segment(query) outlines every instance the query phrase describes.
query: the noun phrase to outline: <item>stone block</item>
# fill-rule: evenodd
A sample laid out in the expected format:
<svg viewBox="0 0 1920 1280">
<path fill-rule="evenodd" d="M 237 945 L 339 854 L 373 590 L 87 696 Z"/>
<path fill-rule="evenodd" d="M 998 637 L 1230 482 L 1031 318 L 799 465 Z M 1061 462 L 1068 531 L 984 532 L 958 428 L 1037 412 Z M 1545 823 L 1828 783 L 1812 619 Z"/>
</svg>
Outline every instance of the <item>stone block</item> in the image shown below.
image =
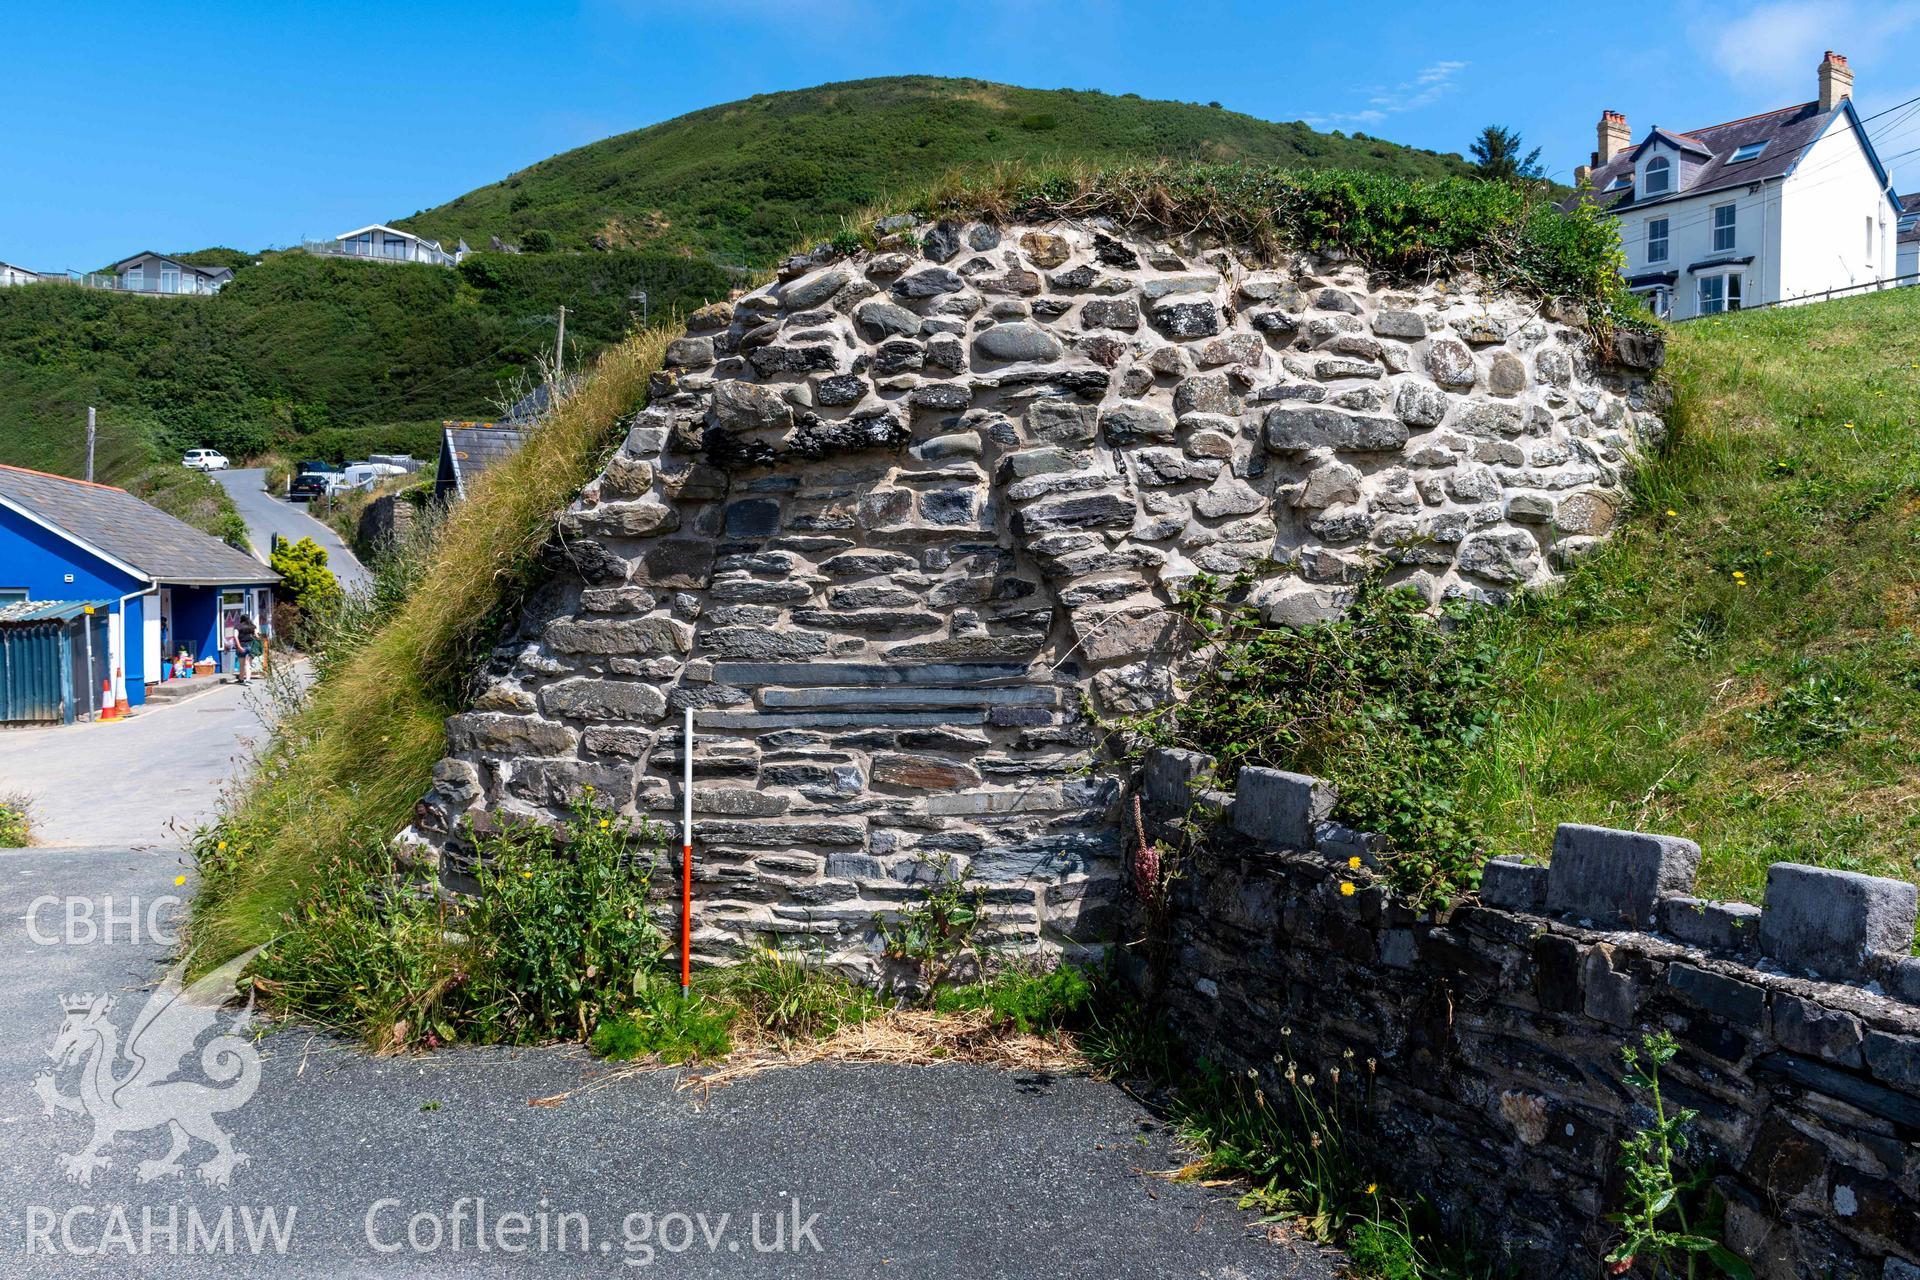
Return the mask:
<svg viewBox="0 0 1920 1280">
<path fill-rule="evenodd" d="M 1479 891 L 1480 900 L 1487 906 L 1512 911 L 1538 913 L 1544 909 L 1547 895 L 1548 868 L 1509 858 L 1493 858 L 1484 866 Z"/>
<path fill-rule="evenodd" d="M 1143 767 L 1143 792 L 1146 805 L 1154 811 L 1174 816 L 1183 816 L 1191 806 L 1194 798 L 1193 784 L 1200 777 L 1211 772 L 1215 763 L 1212 757 L 1202 753 L 1174 748 L 1155 748 L 1148 751 Z"/>
<path fill-rule="evenodd" d="M 1773 1034 L 1778 1043 L 1786 1049 L 1857 1068 L 1863 1064 L 1864 1029 L 1858 1018 L 1839 1010 L 1829 1009 L 1812 1001 L 1779 993 L 1773 1000 Z"/>
<path fill-rule="evenodd" d="M 1314 827 L 1329 816 L 1339 796 L 1331 783 L 1310 776 L 1254 766 L 1241 769 L 1235 788 L 1237 798 L 1233 807 L 1233 824 L 1239 833 L 1275 849 L 1302 851 L 1313 849 Z"/>
<path fill-rule="evenodd" d="M 1765 907 L 1759 927 L 1762 952 L 1790 970 L 1808 972 L 1827 979 L 1857 979 L 1866 976 L 1873 953 L 1907 954 L 1914 938 L 1917 893 L 1915 884 L 1851 872 L 1778 862 L 1769 867 Z"/>
<path fill-rule="evenodd" d="M 1582 966 L 1582 982 L 1583 1010 L 1588 1017 L 1623 1028 L 1632 1027 L 1635 1023 L 1640 995 L 1638 985 L 1630 973 L 1615 969 L 1613 963 L 1615 952 L 1611 946 L 1600 944 L 1590 948 Z"/>
<path fill-rule="evenodd" d="M 1866 1035 L 1864 1049 L 1866 1063 L 1876 1077 L 1895 1087 L 1920 1097 L 1920 1038 L 1873 1031 Z"/>
<path fill-rule="evenodd" d="M 1685 896 L 1663 898 L 1656 906 L 1656 919 L 1660 930 L 1685 944 L 1719 952 L 1747 954 L 1758 950 L 1760 909 L 1745 903 L 1717 903 Z"/>
<path fill-rule="evenodd" d="M 1691 841 L 1676 837 L 1564 823 L 1557 829 L 1547 888 L 1547 910 L 1606 927 L 1644 928 L 1652 924 L 1658 899 L 1691 890 L 1700 860 L 1700 848 Z"/>
<path fill-rule="evenodd" d="M 1758 1030 L 1765 1024 L 1766 992 L 1757 985 L 1683 963 L 1673 963 L 1667 969 L 1667 984 L 1688 1000 L 1714 1015 L 1742 1027 Z"/>
<path fill-rule="evenodd" d="M 1910 1004 L 1920 1005 L 1920 957 L 1908 956 L 1884 961 L 1880 979 L 1889 994 Z"/>
</svg>

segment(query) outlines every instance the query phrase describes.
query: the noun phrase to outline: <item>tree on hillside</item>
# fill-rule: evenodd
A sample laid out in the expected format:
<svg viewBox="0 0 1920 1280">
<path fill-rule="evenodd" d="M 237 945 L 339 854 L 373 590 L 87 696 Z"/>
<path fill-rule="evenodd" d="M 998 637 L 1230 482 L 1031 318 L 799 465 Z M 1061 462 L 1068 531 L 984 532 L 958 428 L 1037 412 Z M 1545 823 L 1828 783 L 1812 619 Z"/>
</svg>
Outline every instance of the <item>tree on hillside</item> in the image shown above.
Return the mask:
<svg viewBox="0 0 1920 1280">
<path fill-rule="evenodd" d="M 1523 140 L 1518 132 L 1496 125 L 1488 125 L 1470 145 L 1476 175 L 1486 179 L 1501 181 L 1523 181 L 1538 180 L 1544 176 L 1539 160 L 1540 148 L 1536 147 L 1522 155 Z"/>
</svg>

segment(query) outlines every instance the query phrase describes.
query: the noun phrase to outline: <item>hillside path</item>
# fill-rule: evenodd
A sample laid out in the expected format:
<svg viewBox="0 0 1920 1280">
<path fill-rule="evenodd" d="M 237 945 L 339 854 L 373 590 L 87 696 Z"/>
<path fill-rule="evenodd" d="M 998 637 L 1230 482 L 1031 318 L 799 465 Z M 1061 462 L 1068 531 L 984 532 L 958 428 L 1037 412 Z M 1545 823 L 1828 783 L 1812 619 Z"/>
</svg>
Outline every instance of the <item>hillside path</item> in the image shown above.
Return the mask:
<svg viewBox="0 0 1920 1280">
<path fill-rule="evenodd" d="M 299 504 L 289 502 L 265 490 L 265 469 L 247 468 L 210 473 L 214 479 L 228 491 L 248 528 L 254 554 L 265 562 L 275 532 L 288 541 L 310 536 L 329 553 L 329 565 L 344 588 L 354 591 L 367 582 L 369 575 L 362 564 L 333 529 L 305 513 Z"/>
<path fill-rule="evenodd" d="M 90 900 L 97 922 L 109 896 L 118 915 L 186 894 L 177 855 L 109 849 L 0 852 L 0 920 L 12 922 L 0 958 L 0 1238 L 9 1277 L 234 1275 L 242 1277 L 617 1275 L 946 1278 L 1332 1278 L 1331 1258 L 1300 1243 L 1272 1244 L 1228 1192 L 1153 1176 L 1183 1163 L 1164 1128 L 1120 1088 L 1100 1081 L 952 1065 L 924 1067 L 821 1063 L 763 1073 L 711 1091 L 679 1088 L 675 1069 L 620 1071 L 570 1048 L 448 1050 L 426 1055 L 377 1057 L 302 1027 L 280 1027 L 261 1039 L 258 1093 L 217 1119 L 247 1160 L 223 1191 L 193 1176 L 212 1150 L 195 1141 L 179 1174 L 140 1182 L 137 1163 L 164 1155 L 163 1131 L 122 1132 L 88 1187 L 66 1180 L 57 1158 L 81 1150 L 91 1129 L 83 1115 L 44 1111 L 31 1086 L 43 1070 L 69 1095 L 81 1068 L 50 1061 L 66 993 L 114 992 L 113 1025 L 129 1028 L 166 961 L 165 939 L 61 935 L 67 897 Z M 252 1253 L 236 1215 L 232 1256 L 189 1255 L 189 1210 L 212 1222 L 226 1209 L 293 1213 L 283 1252 Z M 162 1234 L 140 1255 L 72 1256 L 108 1242 L 115 1205 L 126 1215 L 138 1250 L 144 1220 L 181 1222 L 173 1251 Z M 578 1214 L 564 1250 L 508 1219 Z M 525 1251 L 475 1247 L 475 1216 Z M 157 912 L 164 933 L 177 913 Z M 199 1078 L 190 1054 L 182 1077 Z"/>
</svg>

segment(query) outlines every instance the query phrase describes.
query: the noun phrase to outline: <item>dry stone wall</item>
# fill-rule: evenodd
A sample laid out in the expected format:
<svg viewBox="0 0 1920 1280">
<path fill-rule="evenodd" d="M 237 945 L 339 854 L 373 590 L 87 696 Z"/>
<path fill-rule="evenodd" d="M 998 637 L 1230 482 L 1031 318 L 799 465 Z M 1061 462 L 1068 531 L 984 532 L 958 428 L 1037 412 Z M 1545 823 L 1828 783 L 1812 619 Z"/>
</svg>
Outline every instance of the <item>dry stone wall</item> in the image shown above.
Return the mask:
<svg viewBox="0 0 1920 1280">
<path fill-rule="evenodd" d="M 1607 363 L 1572 316 L 1460 282 L 1380 283 L 1355 263 L 1306 257 L 1265 264 L 1227 248 L 1164 244 L 1105 224 L 1020 227 L 890 220 L 878 251 L 793 259 L 774 284 L 694 314 L 616 455 L 557 522 L 548 581 L 472 709 L 458 716 L 412 835 L 455 881 L 467 866 L 469 821 L 553 814 L 584 786 L 630 811 L 672 819 L 681 753 L 678 712 L 696 708 L 697 941 L 712 958 L 764 937 L 804 940 L 847 968 L 872 966 L 871 918 L 920 897 L 928 876 L 964 872 L 987 891 L 1000 942 L 1070 954 L 1110 937 L 1120 850 L 1111 821 L 1117 783 L 1097 769 L 1094 712 L 1132 712 L 1167 700 L 1194 641 L 1168 604 L 1193 575 L 1255 572 L 1254 601 L 1287 623 L 1324 618 L 1374 565 L 1439 601 L 1541 584 L 1603 536 L 1622 505 L 1625 469 L 1662 430 L 1650 377 L 1658 346 L 1628 338 Z"/>
<path fill-rule="evenodd" d="M 1677 837 L 1563 825 L 1548 866 L 1490 863 L 1478 898 L 1441 913 L 1415 910 L 1372 878 L 1373 840 L 1324 820 L 1335 796 L 1324 782 L 1271 770 L 1243 768 L 1232 793 L 1207 789 L 1213 763 L 1190 752 L 1154 751 L 1142 778 L 1153 836 L 1190 851 L 1170 887 L 1163 968 L 1134 967 L 1163 996 L 1171 1024 L 1196 1052 L 1233 1071 L 1253 1070 L 1276 1095 L 1286 1060 L 1325 1083 L 1337 1067 L 1368 1096 L 1370 1152 L 1390 1171 L 1398 1194 L 1422 1194 L 1514 1257 L 1522 1275 L 1546 1279 L 1595 1274 L 1610 1240 L 1604 1215 L 1621 1207 L 1620 1141 L 1650 1121 L 1645 1098 L 1627 1086 L 1620 1049 L 1652 1031 L 1672 1033 L 1680 1051 L 1664 1075 L 1667 1105 L 1695 1109 L 1685 1168 L 1708 1171 L 1726 1203 L 1725 1220 L 1703 1224 L 1751 1262 L 1760 1280 L 1916 1280 L 1920 1275 L 1920 960 L 1911 956 L 1917 907 L 1914 884 L 1785 863 L 1770 868 L 1765 909 L 1692 897 L 1699 847 Z"/>
</svg>

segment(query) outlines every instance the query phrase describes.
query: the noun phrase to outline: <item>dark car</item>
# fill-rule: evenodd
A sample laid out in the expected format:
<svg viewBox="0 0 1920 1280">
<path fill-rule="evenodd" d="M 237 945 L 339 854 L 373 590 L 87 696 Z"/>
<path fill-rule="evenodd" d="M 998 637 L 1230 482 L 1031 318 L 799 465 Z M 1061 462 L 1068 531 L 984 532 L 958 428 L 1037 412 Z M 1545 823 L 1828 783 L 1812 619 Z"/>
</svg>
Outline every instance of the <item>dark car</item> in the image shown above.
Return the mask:
<svg viewBox="0 0 1920 1280">
<path fill-rule="evenodd" d="M 299 464 L 286 496 L 293 501 L 306 501 L 326 496 L 335 491 L 341 486 L 338 467 L 321 460 L 308 460 Z"/>
</svg>

